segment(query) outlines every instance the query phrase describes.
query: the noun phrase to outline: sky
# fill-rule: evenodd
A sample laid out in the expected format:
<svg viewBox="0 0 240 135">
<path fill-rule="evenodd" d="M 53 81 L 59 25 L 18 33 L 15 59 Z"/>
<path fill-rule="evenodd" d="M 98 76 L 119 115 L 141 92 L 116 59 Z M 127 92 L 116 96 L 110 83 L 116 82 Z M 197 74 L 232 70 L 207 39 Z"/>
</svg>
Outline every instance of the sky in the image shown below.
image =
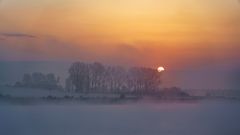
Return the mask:
<svg viewBox="0 0 240 135">
<path fill-rule="evenodd" d="M 105 63 L 121 65 L 135 65 L 151 67 L 163 66 L 168 70 L 190 70 L 200 68 L 208 71 L 212 71 L 217 69 L 228 70 L 234 70 L 239 68 L 240 48 L 240 2 L 236 0 L 167 0 L 82 0 L 0 0 L 0 61 L 99 61 Z"/>
</svg>

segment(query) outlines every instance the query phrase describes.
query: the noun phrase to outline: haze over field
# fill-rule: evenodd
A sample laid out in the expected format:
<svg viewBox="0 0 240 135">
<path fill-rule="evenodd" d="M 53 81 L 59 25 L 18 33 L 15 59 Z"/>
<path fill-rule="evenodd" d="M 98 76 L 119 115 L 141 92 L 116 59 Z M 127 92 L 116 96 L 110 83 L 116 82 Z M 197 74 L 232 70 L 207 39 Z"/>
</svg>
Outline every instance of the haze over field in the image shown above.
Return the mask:
<svg viewBox="0 0 240 135">
<path fill-rule="evenodd" d="M 240 135 L 240 52 L 240 0 L 0 0 L 0 135 L 112 135 Z"/>
<path fill-rule="evenodd" d="M 170 87 L 175 86 L 188 89 L 239 89 L 240 87 L 239 83 L 239 78 L 240 74 L 236 68 L 227 65 L 220 68 L 213 66 L 207 66 L 203 68 L 179 69 L 168 69 L 163 73 L 162 78 L 162 87 Z M 0 84 L 13 84 L 21 79 L 25 72 L 26 73 L 40 72 L 47 73 L 54 73 L 60 77 L 61 84 L 64 85 L 66 79 L 68 75 L 68 69 L 72 62 L 55 62 L 51 61 L 47 62 L 18 62 L 0 62 L 1 67 L 0 68 Z"/>
<path fill-rule="evenodd" d="M 240 114 L 239 104 L 233 103 L 207 103 L 195 104 L 173 103 L 151 104 L 109 105 L 105 105 L 101 106 L 97 105 L 86 105 L 54 106 L 50 105 L 46 106 L 1 106 L 0 115 L 1 120 L 0 123 L 0 133 L 8 135 L 30 135 L 34 134 L 41 135 L 41 134 L 48 135 L 63 135 L 67 134 L 76 135 L 80 134 L 95 135 L 110 135 L 114 134 L 119 135 L 125 134 L 126 135 L 149 135 L 147 134 L 156 135 L 160 134 L 169 135 L 221 135 L 238 135 L 240 132 L 239 125 L 240 121 L 239 112 Z"/>
</svg>

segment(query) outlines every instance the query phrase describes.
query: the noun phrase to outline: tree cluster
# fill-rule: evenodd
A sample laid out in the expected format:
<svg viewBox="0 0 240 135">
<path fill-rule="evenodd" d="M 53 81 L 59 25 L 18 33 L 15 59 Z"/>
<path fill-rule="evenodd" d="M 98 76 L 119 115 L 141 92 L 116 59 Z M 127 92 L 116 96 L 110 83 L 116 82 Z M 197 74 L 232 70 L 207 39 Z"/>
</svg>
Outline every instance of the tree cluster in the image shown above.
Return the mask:
<svg viewBox="0 0 240 135">
<path fill-rule="evenodd" d="M 159 89 L 159 86 L 161 82 L 160 79 L 161 74 L 154 69 L 149 68 L 135 67 L 127 69 L 124 68 L 119 66 L 107 66 L 103 65 L 100 63 L 92 63 L 90 64 L 81 62 L 77 62 L 72 64 L 69 70 L 69 76 L 66 80 L 66 89 L 69 90 L 83 93 L 98 92 L 113 92 L 111 93 L 120 92 L 125 92 L 138 93 L 140 94 L 153 92 Z"/>
<path fill-rule="evenodd" d="M 24 74 L 24 75 L 21 82 L 17 82 L 15 85 L 15 86 L 20 87 L 36 88 L 51 89 L 58 89 L 60 88 L 59 84 L 60 78 L 55 76 L 55 74 L 51 73 L 45 75 L 45 74 L 38 72 L 34 72 L 36 73 L 28 74 Z"/>
</svg>

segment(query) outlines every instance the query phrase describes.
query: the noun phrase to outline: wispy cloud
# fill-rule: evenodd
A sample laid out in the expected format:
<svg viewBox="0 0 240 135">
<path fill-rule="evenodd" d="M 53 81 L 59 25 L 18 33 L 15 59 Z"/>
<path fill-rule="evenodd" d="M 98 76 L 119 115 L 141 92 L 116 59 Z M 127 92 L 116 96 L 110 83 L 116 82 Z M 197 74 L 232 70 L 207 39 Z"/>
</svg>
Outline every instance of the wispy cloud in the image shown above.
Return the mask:
<svg viewBox="0 0 240 135">
<path fill-rule="evenodd" d="M 5 37 L 10 37 L 23 38 L 38 38 L 36 36 L 28 34 L 22 33 L 0 33 L 0 36 Z"/>
</svg>

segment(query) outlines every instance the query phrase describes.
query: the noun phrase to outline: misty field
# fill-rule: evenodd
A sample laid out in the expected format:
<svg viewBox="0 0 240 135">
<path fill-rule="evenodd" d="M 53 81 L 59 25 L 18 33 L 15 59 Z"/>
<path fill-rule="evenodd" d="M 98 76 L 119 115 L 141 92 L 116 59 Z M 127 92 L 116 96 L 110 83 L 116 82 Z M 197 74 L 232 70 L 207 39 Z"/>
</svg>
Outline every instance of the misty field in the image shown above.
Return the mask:
<svg viewBox="0 0 240 135">
<path fill-rule="evenodd" d="M 71 105 L 27 105 L 23 106 L 19 105 L 1 105 L 0 110 L 0 134 L 3 135 L 81 135 L 79 134 L 88 135 L 165 135 L 240 135 L 240 104 L 237 102 L 226 102 L 220 101 L 216 102 L 210 101 L 200 101 L 202 102 L 190 103 L 140 103 L 116 105 L 89 105 L 85 104 L 77 105 L 79 104 Z"/>
</svg>

